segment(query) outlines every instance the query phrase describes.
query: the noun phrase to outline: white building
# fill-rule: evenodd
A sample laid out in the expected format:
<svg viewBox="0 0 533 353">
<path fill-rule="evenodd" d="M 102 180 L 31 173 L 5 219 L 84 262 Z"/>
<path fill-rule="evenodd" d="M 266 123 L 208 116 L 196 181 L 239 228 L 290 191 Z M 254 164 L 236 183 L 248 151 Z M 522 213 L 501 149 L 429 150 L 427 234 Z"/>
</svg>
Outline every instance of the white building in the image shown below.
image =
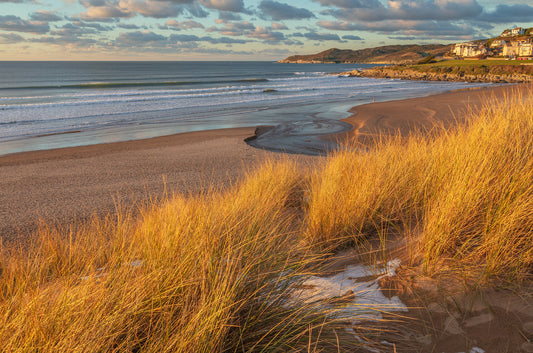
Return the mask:
<svg viewBox="0 0 533 353">
<path fill-rule="evenodd" d="M 511 35 L 521 35 L 525 34 L 525 29 L 521 27 L 518 27 L 511 30 Z"/>
<path fill-rule="evenodd" d="M 468 42 L 470 43 L 462 43 L 456 44 L 453 53 L 458 56 L 465 57 L 474 57 L 486 54 L 487 51 L 485 47 L 472 43 Z"/>
<path fill-rule="evenodd" d="M 502 55 L 505 56 L 512 57 L 519 56 L 520 52 L 520 47 L 521 47 L 519 42 L 508 42 L 510 43 L 506 43 L 503 47 Z"/>
<path fill-rule="evenodd" d="M 502 47 L 505 45 L 505 41 L 503 40 L 494 40 L 491 44 L 490 46 L 491 48 Z"/>
<path fill-rule="evenodd" d="M 533 56 L 533 44 L 531 43 L 528 43 L 520 45 L 519 50 L 519 56 L 522 57 L 526 57 Z"/>
</svg>

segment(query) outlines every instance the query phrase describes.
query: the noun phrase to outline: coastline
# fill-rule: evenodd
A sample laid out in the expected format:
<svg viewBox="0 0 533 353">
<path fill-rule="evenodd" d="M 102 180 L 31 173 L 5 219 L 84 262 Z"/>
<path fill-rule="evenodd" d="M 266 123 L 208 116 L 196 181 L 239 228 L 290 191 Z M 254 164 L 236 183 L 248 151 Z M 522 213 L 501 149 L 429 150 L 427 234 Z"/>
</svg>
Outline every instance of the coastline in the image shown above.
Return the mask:
<svg viewBox="0 0 533 353">
<path fill-rule="evenodd" d="M 140 140 L 19 153 L 0 157 L 0 171 L 4 177 L 0 182 L 0 231 L 4 242 L 24 241 L 39 223 L 66 225 L 81 220 L 116 212 L 117 208 L 127 210 L 134 209 L 150 198 L 159 198 L 175 193 L 192 194 L 202 192 L 210 188 L 224 188 L 237 181 L 256 166 L 267 159 L 292 159 L 303 167 L 320 163 L 325 158 L 294 154 L 278 153 L 251 147 L 244 140 L 254 135 L 254 128 L 235 128 L 186 133 Z M 485 88 L 469 91 L 459 90 L 427 97 L 368 104 L 354 107 L 350 111 L 355 115 L 343 120 L 355 126 L 354 130 L 336 135 L 330 135 L 326 139 L 337 141 L 400 129 L 402 133 L 438 121 L 448 124 L 468 104 L 479 103 L 484 96 L 509 94 L 512 87 Z"/>
<path fill-rule="evenodd" d="M 465 112 L 470 109 L 474 110 L 479 109 L 486 100 L 491 98 L 502 99 L 513 94 L 526 92 L 530 84 L 508 84 L 491 87 L 487 87 L 463 89 L 422 97 L 367 104 L 356 106 L 350 109 L 351 117 L 341 120 L 355 126 L 351 131 L 325 137 L 329 140 L 342 144 L 355 140 L 359 143 L 368 143 L 376 136 L 380 134 L 399 134 L 404 137 L 416 131 L 428 131 L 435 128 L 435 126 L 445 128 L 462 121 Z"/>
</svg>

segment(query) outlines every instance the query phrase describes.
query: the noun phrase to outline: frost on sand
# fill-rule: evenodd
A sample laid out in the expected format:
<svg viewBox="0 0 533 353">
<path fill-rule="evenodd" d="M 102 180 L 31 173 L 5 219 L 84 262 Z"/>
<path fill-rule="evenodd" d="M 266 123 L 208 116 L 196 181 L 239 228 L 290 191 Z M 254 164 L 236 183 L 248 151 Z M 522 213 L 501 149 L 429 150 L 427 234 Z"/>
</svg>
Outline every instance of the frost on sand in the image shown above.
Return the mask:
<svg viewBox="0 0 533 353">
<path fill-rule="evenodd" d="M 312 276 L 304 280 L 296 287 L 291 296 L 291 304 L 316 304 L 332 310 L 335 316 L 341 318 L 361 320 L 368 319 L 382 319 L 381 312 L 407 311 L 406 307 L 396 295 L 388 299 L 380 289 L 379 282 L 381 278 L 394 276 L 396 269 L 400 264 L 400 260 L 396 259 L 374 267 L 360 264 L 347 266 L 344 271 L 327 277 Z"/>
</svg>

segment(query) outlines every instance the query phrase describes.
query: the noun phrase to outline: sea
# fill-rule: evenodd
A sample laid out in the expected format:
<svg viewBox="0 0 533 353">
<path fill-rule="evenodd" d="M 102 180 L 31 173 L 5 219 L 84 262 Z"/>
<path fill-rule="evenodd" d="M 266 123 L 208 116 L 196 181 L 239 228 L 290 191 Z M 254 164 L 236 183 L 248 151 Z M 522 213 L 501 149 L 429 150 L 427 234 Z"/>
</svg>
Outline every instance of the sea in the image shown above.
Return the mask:
<svg viewBox="0 0 533 353">
<path fill-rule="evenodd" d="M 422 96 L 479 85 L 459 82 L 433 82 L 343 77 L 333 74 L 376 65 L 362 64 L 285 64 L 270 62 L 56 62 L 0 62 L 0 155 L 29 151 L 141 139 L 178 133 L 204 130 L 265 125 L 276 125 L 291 122 L 305 123 L 317 119 L 338 121 L 349 116 L 349 108 L 360 104 Z"/>
</svg>

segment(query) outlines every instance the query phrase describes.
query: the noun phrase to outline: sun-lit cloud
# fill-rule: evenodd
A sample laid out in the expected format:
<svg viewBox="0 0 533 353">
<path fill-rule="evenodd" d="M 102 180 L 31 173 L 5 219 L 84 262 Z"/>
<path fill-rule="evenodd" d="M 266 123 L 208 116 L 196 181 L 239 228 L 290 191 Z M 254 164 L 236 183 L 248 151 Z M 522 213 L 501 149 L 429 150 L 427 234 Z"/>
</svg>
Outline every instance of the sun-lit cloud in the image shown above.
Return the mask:
<svg viewBox="0 0 533 353">
<path fill-rule="evenodd" d="M 245 8 L 243 0 L 198 0 L 201 4 L 210 9 L 214 9 L 223 11 L 236 12 L 242 12 L 244 13 L 249 12 Z"/>
<path fill-rule="evenodd" d="M 175 20 L 167 20 L 163 26 L 159 26 L 159 28 L 164 29 L 186 30 L 188 30 L 196 28 L 201 28 L 201 29 L 205 28 L 201 23 L 191 20 L 186 21 L 182 22 L 179 22 Z"/>
<path fill-rule="evenodd" d="M 272 23 L 271 26 L 274 30 L 287 30 L 289 29 L 285 24 L 281 23 Z"/>
<path fill-rule="evenodd" d="M 355 6 L 357 4 L 350 4 L 350 7 L 341 7 L 337 9 L 332 9 L 328 12 L 333 16 L 346 21 L 360 21 L 365 22 L 391 20 L 456 20 L 473 18 L 481 14 L 483 9 L 476 0 L 413 0 L 409 1 L 401 0 L 391 0 L 385 5 L 376 0 L 370 0 Z"/>
<path fill-rule="evenodd" d="M 161 18 L 168 18 L 177 16 L 183 12 L 183 8 L 177 5 L 167 2 L 163 1 L 151 0 L 119 0 L 118 6 L 123 9 L 129 13 L 135 13 L 146 17 Z"/>
</svg>

